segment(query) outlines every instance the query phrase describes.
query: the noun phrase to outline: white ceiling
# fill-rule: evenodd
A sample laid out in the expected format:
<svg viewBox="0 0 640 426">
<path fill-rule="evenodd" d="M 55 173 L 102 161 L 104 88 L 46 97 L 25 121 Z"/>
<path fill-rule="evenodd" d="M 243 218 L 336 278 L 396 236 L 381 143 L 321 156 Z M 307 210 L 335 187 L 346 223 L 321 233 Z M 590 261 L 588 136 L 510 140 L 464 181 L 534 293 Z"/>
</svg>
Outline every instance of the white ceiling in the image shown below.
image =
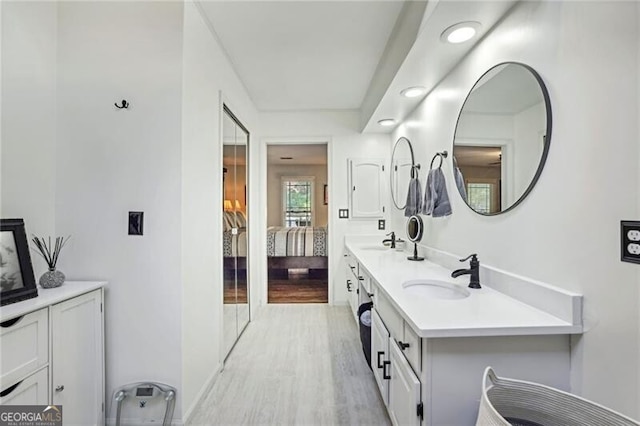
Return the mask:
<svg viewBox="0 0 640 426">
<path fill-rule="evenodd" d="M 267 161 L 269 165 L 327 165 L 327 144 L 306 144 L 304 145 L 267 145 Z M 292 157 L 291 161 L 280 157 Z"/>
<path fill-rule="evenodd" d="M 232 64 L 257 108 L 262 111 L 332 110 L 354 109 L 361 111 L 360 129 L 364 132 L 392 132 L 394 127 L 381 128 L 376 122 L 383 118 L 393 118 L 400 123 L 414 110 L 424 97 L 409 99 L 400 96 L 400 91 L 407 87 L 421 85 L 431 91 L 518 0 L 432 0 L 406 1 L 398 0 L 322 1 L 302 0 L 280 1 L 199 0 L 197 4 L 209 21 Z M 447 27 L 463 21 L 476 21 L 482 24 L 475 40 L 455 45 L 443 43 L 439 36 Z"/>
<path fill-rule="evenodd" d="M 404 2 L 399 0 L 389 1 L 214 1 L 200 0 L 201 9 L 209 20 L 235 69 L 258 109 L 265 111 L 292 110 L 359 109 Z"/>
</svg>

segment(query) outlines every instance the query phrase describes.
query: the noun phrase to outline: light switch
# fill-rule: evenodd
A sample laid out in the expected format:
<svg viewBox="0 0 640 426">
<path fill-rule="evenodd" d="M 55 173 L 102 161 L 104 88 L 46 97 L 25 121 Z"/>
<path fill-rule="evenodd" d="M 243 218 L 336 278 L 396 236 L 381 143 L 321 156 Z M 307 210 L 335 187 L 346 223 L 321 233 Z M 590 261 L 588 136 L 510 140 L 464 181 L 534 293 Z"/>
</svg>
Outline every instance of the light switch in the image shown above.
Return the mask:
<svg viewBox="0 0 640 426">
<path fill-rule="evenodd" d="M 349 210 L 347 209 L 339 209 L 338 212 L 338 218 L 345 219 L 349 218 Z"/>
<path fill-rule="evenodd" d="M 140 211 L 129 211 L 128 232 L 129 235 L 143 235 L 143 217 L 144 213 Z"/>
<path fill-rule="evenodd" d="M 380 219 L 379 221 L 378 219 L 378 230 L 385 230 L 385 221 L 384 219 Z"/>
</svg>

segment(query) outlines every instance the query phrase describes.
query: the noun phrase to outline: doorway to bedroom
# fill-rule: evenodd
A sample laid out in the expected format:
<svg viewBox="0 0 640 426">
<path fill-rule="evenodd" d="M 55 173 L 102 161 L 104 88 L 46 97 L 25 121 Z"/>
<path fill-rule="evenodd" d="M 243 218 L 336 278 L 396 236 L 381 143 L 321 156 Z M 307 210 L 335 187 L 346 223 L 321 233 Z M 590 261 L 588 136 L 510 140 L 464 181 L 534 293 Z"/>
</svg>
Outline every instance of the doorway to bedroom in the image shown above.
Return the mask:
<svg viewBox="0 0 640 426">
<path fill-rule="evenodd" d="M 267 144 L 267 265 L 268 269 L 267 296 L 268 303 L 328 303 L 328 214 L 329 210 L 327 144 Z"/>
</svg>

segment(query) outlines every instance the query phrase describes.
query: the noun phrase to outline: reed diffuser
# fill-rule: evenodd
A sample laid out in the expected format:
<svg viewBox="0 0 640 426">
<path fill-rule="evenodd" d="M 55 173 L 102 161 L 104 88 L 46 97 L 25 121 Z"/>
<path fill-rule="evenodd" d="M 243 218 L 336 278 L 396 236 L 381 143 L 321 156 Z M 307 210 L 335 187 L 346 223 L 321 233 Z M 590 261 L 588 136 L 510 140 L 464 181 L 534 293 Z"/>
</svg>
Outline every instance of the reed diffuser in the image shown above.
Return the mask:
<svg viewBox="0 0 640 426">
<path fill-rule="evenodd" d="M 61 286 L 65 279 L 65 274 L 55 268 L 61 251 L 68 241 L 70 237 L 56 237 L 54 245 L 53 245 L 50 236 L 47 240 L 33 236 L 32 237 L 32 241 L 37 251 L 43 258 L 46 262 L 48 266 L 48 271 L 43 274 L 39 279 L 39 283 L 42 288 L 52 288 Z"/>
</svg>

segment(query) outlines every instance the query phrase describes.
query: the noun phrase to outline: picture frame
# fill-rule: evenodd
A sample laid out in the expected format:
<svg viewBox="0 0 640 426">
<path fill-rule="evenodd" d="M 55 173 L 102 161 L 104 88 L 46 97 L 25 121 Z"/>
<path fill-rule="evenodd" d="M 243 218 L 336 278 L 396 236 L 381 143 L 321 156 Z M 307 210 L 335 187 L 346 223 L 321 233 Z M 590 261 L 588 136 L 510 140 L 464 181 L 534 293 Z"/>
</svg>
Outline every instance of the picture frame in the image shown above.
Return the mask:
<svg viewBox="0 0 640 426">
<path fill-rule="evenodd" d="M 328 185 L 326 184 L 324 184 L 324 191 L 323 195 L 324 205 L 328 205 Z"/>
<path fill-rule="evenodd" d="M 0 219 L 0 305 L 2 306 L 36 297 L 38 294 L 31 260 L 29 247 L 26 235 L 24 221 L 23 219 Z"/>
</svg>

